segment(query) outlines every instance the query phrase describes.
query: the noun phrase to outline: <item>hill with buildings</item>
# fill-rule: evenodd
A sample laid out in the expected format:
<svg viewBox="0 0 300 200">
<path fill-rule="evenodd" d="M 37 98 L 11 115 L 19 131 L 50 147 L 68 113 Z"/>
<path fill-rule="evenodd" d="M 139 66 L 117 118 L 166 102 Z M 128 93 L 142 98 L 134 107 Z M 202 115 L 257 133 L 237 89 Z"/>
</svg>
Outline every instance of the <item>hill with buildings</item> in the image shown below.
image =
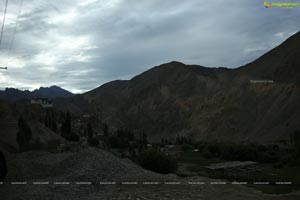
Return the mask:
<svg viewBox="0 0 300 200">
<path fill-rule="evenodd" d="M 288 141 L 291 133 L 300 129 L 300 84 L 300 72 L 299 68 L 300 62 L 300 33 L 297 33 L 277 47 L 256 60 L 244 66 L 235 69 L 223 68 L 211 68 L 195 65 L 188 65 L 178 62 L 172 62 L 157 66 L 129 80 L 110 82 L 84 94 L 73 97 L 57 103 L 57 106 L 75 112 L 84 112 L 95 113 L 105 122 L 113 126 L 146 132 L 150 140 L 159 140 L 163 138 L 174 138 L 179 135 L 187 136 L 199 140 L 210 140 L 255 142 L 262 143 L 271 142 Z"/>
</svg>

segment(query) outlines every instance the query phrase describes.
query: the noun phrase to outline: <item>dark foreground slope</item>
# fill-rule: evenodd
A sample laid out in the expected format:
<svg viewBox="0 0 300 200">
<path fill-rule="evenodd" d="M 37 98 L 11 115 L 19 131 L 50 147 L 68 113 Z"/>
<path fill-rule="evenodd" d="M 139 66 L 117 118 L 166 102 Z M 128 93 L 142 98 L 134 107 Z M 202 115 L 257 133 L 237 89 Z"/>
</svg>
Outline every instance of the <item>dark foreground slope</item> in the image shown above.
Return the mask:
<svg viewBox="0 0 300 200">
<path fill-rule="evenodd" d="M 96 89 L 61 103 L 64 107 L 68 107 L 72 110 L 96 113 L 105 121 L 113 126 L 127 128 L 134 130 L 145 131 L 150 139 L 157 140 L 163 137 L 168 138 L 180 135 L 192 136 L 197 139 L 216 140 L 267 142 L 277 142 L 281 140 L 289 140 L 290 134 L 296 130 L 300 130 L 300 47 L 300 33 L 297 33 L 282 44 L 253 62 L 237 69 L 215 68 L 209 68 L 193 65 L 188 65 L 178 62 L 172 62 L 155 67 L 139 75 L 128 81 L 114 81 L 103 85 Z"/>
<path fill-rule="evenodd" d="M 242 186 L 227 184 L 229 185 L 211 185 L 210 181 L 217 182 L 214 180 L 200 177 L 186 178 L 180 178 L 173 175 L 161 175 L 148 171 L 144 170 L 128 160 L 118 158 L 111 154 L 104 151 L 96 150 L 87 150 L 79 153 L 66 153 L 54 154 L 43 152 L 28 152 L 10 156 L 7 157 L 9 170 L 10 169 L 9 173 L 4 183 L 0 185 L 0 193 L 1 199 L 9 200 L 14 199 L 40 199 L 63 200 L 96 199 L 111 199 L 158 200 L 171 199 L 186 200 L 199 199 L 212 200 L 216 199 L 245 200 L 277 200 L 281 199 L 290 200 L 294 200 L 299 199 L 299 193 L 295 193 L 286 195 L 265 195 Z M 188 185 L 189 182 L 196 182 L 204 181 L 205 185 Z M 137 185 L 121 185 L 122 180 L 124 182 L 137 182 Z M 142 182 L 159 182 L 159 185 L 143 185 Z M 100 182 L 116 182 L 116 185 L 100 185 Z M 166 185 L 165 182 L 180 182 L 180 185 Z M 92 184 L 84 185 L 84 183 L 90 182 Z M 55 183 L 64 183 L 62 184 L 53 184 Z M 27 184 L 19 184 L 25 182 Z"/>
</svg>

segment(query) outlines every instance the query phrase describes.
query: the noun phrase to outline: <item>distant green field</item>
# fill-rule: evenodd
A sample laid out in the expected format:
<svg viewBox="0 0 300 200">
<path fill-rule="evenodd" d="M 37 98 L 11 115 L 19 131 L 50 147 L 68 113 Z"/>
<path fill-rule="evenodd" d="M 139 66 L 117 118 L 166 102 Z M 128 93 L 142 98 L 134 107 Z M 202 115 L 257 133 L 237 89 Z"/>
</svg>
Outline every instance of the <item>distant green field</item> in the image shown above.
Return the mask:
<svg viewBox="0 0 300 200">
<path fill-rule="evenodd" d="M 271 166 L 263 173 L 268 174 L 273 174 L 271 175 L 280 181 L 290 181 L 294 184 L 290 185 L 258 185 L 248 184 L 247 187 L 253 188 L 263 192 L 263 193 L 274 194 L 282 194 L 289 193 L 295 191 L 300 191 L 300 167 L 287 167 L 276 169 Z M 182 154 L 177 160 L 178 160 L 179 165 L 187 165 L 186 170 L 201 176 L 208 176 L 207 171 L 206 173 L 205 167 L 211 164 L 223 162 L 227 162 L 218 158 L 206 158 L 201 155 L 201 153 L 197 152 L 187 151 Z M 281 180 L 283 176 L 285 180 Z M 183 175 L 182 173 L 177 175 Z"/>
<path fill-rule="evenodd" d="M 288 177 L 291 178 L 291 182 L 292 181 L 300 183 L 300 166 L 298 167 L 287 167 L 279 169 L 274 169 L 274 173 L 278 174 L 278 176 Z"/>
<path fill-rule="evenodd" d="M 252 188 L 253 188 L 267 194 L 285 194 L 300 190 L 299 186 L 285 185 L 254 185 L 248 184 L 247 187 Z"/>
<path fill-rule="evenodd" d="M 187 151 L 189 152 L 185 152 L 178 158 L 178 162 L 181 163 L 185 163 L 194 164 L 202 166 L 206 166 L 214 163 L 225 162 L 225 161 L 218 158 L 209 158 L 209 159 L 202 156 L 201 153 L 197 152 Z"/>
<path fill-rule="evenodd" d="M 188 165 L 185 169 L 192 173 L 195 173 L 200 176 L 208 176 L 206 169 L 205 171 L 205 166 L 207 166 L 211 164 L 222 162 L 224 162 L 224 160 L 221 160 L 217 158 L 211 158 L 209 159 L 202 156 L 201 153 L 197 152 L 196 152 L 189 151 L 185 152 L 179 157 L 177 161 L 178 161 L 179 165 Z M 177 174 L 181 176 L 187 176 L 184 174 Z"/>
<path fill-rule="evenodd" d="M 276 178 L 277 176 L 279 181 L 282 177 L 285 177 L 285 180 L 288 180 L 292 182 L 292 185 L 248 185 L 249 187 L 257 189 L 265 193 L 272 194 L 280 194 L 289 193 L 295 191 L 299 191 L 300 189 L 300 167 L 283 167 L 285 168 L 275 169 L 268 173 L 276 174 L 275 175 Z"/>
</svg>

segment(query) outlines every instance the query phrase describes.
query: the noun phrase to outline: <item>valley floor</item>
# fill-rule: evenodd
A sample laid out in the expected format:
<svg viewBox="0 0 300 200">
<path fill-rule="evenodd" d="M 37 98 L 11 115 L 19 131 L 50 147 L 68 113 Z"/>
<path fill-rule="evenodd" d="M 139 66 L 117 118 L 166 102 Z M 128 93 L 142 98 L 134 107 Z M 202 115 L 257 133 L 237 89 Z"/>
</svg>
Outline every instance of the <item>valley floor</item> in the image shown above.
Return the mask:
<svg viewBox="0 0 300 200">
<path fill-rule="evenodd" d="M 182 200 L 197 199 L 228 199 L 232 200 L 245 199 L 278 200 L 276 199 L 293 200 L 300 199 L 300 193 L 294 193 L 283 195 L 271 195 L 263 194 L 253 189 L 237 185 L 213 185 L 208 183 L 218 181 L 216 180 L 200 177 L 181 178 L 174 175 L 161 175 L 143 169 L 127 159 L 119 159 L 112 154 L 101 150 L 87 150 L 79 153 L 65 153 L 53 154 L 46 152 L 39 152 L 37 151 L 11 155 L 8 158 L 8 164 L 9 172 L 7 178 L 0 186 L 0 197 L 5 200 L 16 199 L 32 200 L 37 199 L 71 200 L 88 199 L 133 199 L 137 200 L 156 199 L 178 199 Z M 205 185 L 191 185 L 190 182 L 205 182 Z M 155 185 L 145 185 L 145 182 L 158 182 L 161 184 Z M 131 185 L 125 184 L 125 182 L 129 183 L 138 182 L 138 184 Z M 117 182 L 112 185 L 107 185 L 108 182 Z M 38 183 L 48 183 L 46 186 Z M 167 182 L 172 184 L 164 184 Z M 177 182 L 181 184 L 173 184 Z"/>
</svg>

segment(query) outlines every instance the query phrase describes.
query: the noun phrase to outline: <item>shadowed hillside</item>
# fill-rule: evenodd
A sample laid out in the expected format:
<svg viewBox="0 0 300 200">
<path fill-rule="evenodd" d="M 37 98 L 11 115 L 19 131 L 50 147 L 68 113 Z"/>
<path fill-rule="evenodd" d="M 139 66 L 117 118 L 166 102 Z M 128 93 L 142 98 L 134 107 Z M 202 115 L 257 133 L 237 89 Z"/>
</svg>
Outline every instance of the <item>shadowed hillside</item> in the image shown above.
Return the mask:
<svg viewBox="0 0 300 200">
<path fill-rule="evenodd" d="M 106 122 L 117 127 L 124 127 L 133 130 L 141 130 L 146 132 L 151 140 L 160 140 L 160 138 L 173 138 L 179 135 L 191 136 L 196 139 L 234 141 L 276 142 L 289 139 L 291 133 L 300 128 L 300 89 L 299 85 L 300 75 L 299 67 L 300 61 L 300 34 L 297 33 L 282 44 L 253 62 L 237 69 L 215 68 L 210 68 L 194 65 L 188 65 L 178 62 L 172 62 L 155 67 L 139 75 L 128 81 L 115 81 L 105 84 L 94 90 L 59 103 L 62 108 L 77 108 L 77 112 L 86 112 L 97 113 Z"/>
<path fill-rule="evenodd" d="M 25 124 L 30 130 L 30 137 L 28 142 L 32 149 L 37 148 L 37 144 L 45 149 L 49 148 L 50 144 L 56 146 L 61 142 L 65 141 L 62 137 L 55 133 L 38 120 L 38 115 L 44 112 L 43 108 L 39 106 L 35 105 L 31 106 L 23 105 L 18 105 L 1 101 L 0 102 L 0 150 L 17 153 L 16 152 L 22 151 L 20 144 L 20 136 L 18 139 L 18 133 L 24 129 L 24 127 L 20 127 L 20 118 L 22 117 Z M 19 136 L 25 134 L 22 131 Z M 25 150 L 30 150 L 29 148 Z"/>
</svg>

